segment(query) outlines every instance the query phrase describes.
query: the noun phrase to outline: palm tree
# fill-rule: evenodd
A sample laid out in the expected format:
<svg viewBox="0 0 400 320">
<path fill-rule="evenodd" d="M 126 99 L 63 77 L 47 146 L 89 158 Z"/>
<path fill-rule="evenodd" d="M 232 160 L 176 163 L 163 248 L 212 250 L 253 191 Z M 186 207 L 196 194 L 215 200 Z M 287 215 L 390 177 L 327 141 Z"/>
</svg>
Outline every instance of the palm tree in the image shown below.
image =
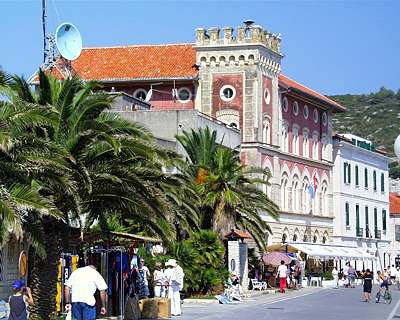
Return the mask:
<svg viewBox="0 0 400 320">
<path fill-rule="evenodd" d="M 150 133 L 140 126 L 128 121 L 109 111 L 113 97 L 99 90 L 99 85 L 93 82 L 85 83 L 75 77 L 59 81 L 39 70 L 39 83 L 36 91 L 31 91 L 28 84 L 24 79 L 15 76 L 7 81 L 7 99 L 13 105 L 25 105 L 43 111 L 40 126 L 28 127 L 27 134 L 30 139 L 50 146 L 49 150 L 56 150 L 57 160 L 64 165 L 65 174 L 44 174 L 41 180 L 36 175 L 28 176 L 43 196 L 53 200 L 61 215 L 61 219 L 36 217 L 30 220 L 29 228 L 34 237 L 34 243 L 42 243 L 42 252 L 47 254 L 46 261 L 40 256 L 35 256 L 32 271 L 32 287 L 37 303 L 32 310 L 32 319 L 45 318 L 54 311 L 56 274 L 58 257 L 65 244 L 65 232 L 70 221 L 81 222 L 81 216 L 85 217 L 82 228 L 87 231 L 94 221 L 98 221 L 103 230 L 107 232 L 107 219 L 116 215 L 122 226 L 136 223 L 145 231 L 158 234 L 167 242 L 175 238 L 174 220 L 181 219 L 188 226 L 196 226 L 196 210 L 191 208 L 183 197 L 189 193 L 191 189 L 182 186 L 187 179 L 182 175 L 165 174 L 162 169 L 172 161 L 177 161 L 177 155 L 163 150 L 156 146 Z M 38 163 L 35 169 L 39 172 L 42 168 Z"/>
<path fill-rule="evenodd" d="M 258 245 L 262 250 L 265 246 L 264 233 L 270 230 L 265 221 L 260 217 L 260 213 L 267 214 L 277 219 L 278 214 L 278 207 L 261 191 L 260 186 L 268 184 L 269 173 L 261 168 L 246 168 L 241 163 L 238 151 L 229 149 L 216 142 L 216 132 L 212 132 L 208 128 L 197 131 L 185 132 L 181 136 L 176 137 L 188 154 L 187 164 L 181 168 L 196 181 L 202 201 L 203 227 L 211 227 L 223 237 L 224 233 L 235 227 L 249 231 Z"/>
</svg>

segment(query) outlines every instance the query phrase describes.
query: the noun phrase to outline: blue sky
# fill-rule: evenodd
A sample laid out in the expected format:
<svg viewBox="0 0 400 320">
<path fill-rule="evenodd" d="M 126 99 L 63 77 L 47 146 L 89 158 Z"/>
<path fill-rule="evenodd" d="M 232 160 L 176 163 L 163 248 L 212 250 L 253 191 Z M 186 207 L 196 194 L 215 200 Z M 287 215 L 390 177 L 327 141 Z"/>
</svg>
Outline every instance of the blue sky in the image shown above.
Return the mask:
<svg viewBox="0 0 400 320">
<path fill-rule="evenodd" d="M 325 94 L 358 93 L 367 93 L 378 90 L 382 86 L 396 90 L 400 88 L 400 25 L 398 21 L 400 10 L 400 1 L 381 0 L 377 1 L 361 0 L 323 1 L 254 1 L 250 0 L 232 1 L 172 1 L 98 0 L 74 1 L 48 0 L 48 27 L 53 32 L 60 22 L 68 21 L 74 23 L 80 30 L 85 46 L 105 46 L 129 44 L 194 42 L 194 31 L 196 27 L 237 26 L 247 19 L 251 19 L 273 32 L 282 34 L 282 49 L 285 55 L 282 68 L 285 74 Z M 0 0 L 0 66 L 7 71 L 28 76 L 41 64 L 42 54 L 41 0 Z"/>
</svg>

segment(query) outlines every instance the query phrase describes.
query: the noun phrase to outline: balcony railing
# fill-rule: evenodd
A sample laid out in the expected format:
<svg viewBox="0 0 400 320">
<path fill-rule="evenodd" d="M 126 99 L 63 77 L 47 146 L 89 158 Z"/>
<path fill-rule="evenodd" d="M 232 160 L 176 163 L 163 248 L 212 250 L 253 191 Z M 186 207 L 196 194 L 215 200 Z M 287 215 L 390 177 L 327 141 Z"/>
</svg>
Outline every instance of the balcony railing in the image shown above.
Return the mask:
<svg viewBox="0 0 400 320">
<path fill-rule="evenodd" d="M 381 239 L 381 230 L 375 229 L 375 238 L 377 239 Z"/>
<path fill-rule="evenodd" d="M 360 228 L 356 229 L 356 236 L 359 237 L 363 237 L 363 228 Z"/>
</svg>

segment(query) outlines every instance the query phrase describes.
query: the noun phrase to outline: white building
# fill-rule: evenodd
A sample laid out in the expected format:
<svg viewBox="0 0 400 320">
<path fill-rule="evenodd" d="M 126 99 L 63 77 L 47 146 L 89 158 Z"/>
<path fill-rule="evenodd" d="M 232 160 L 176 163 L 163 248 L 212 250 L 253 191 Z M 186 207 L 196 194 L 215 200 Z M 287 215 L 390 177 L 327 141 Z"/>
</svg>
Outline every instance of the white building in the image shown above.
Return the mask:
<svg viewBox="0 0 400 320">
<path fill-rule="evenodd" d="M 351 134 L 333 136 L 333 158 L 334 162 L 333 175 L 334 226 L 333 231 L 334 242 L 345 245 L 356 246 L 375 254 L 377 258 L 376 263 L 370 262 L 359 262 L 355 263 L 357 269 L 370 268 L 376 271 L 390 264 L 389 247 L 390 243 L 389 232 L 389 189 L 388 166 L 390 159 L 383 154 L 374 150 L 373 144 L 369 141 Z"/>
<path fill-rule="evenodd" d="M 390 247 L 390 265 L 395 264 L 396 267 L 400 267 L 400 193 L 390 192 L 390 221 L 388 229 L 389 233 L 389 238 L 391 242 Z"/>
</svg>

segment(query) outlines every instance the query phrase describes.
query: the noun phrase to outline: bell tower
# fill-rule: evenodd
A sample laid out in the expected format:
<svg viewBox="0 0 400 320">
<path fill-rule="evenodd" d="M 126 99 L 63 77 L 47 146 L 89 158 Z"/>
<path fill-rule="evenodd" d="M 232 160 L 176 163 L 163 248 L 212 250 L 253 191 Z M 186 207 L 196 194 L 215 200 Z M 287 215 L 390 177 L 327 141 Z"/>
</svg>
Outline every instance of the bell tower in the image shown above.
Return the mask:
<svg viewBox="0 0 400 320">
<path fill-rule="evenodd" d="M 195 104 L 197 110 L 216 118 L 225 123 L 241 130 L 243 142 L 272 142 L 272 132 L 278 132 L 278 77 L 281 67 L 281 60 L 283 56 L 280 49 L 281 39 L 279 35 L 275 35 L 251 21 L 246 21 L 244 26 L 240 26 L 236 28 L 226 27 L 221 29 L 216 27 L 208 29 L 200 28 L 196 29 L 196 63 L 199 67 L 199 83 L 198 92 Z"/>
</svg>

